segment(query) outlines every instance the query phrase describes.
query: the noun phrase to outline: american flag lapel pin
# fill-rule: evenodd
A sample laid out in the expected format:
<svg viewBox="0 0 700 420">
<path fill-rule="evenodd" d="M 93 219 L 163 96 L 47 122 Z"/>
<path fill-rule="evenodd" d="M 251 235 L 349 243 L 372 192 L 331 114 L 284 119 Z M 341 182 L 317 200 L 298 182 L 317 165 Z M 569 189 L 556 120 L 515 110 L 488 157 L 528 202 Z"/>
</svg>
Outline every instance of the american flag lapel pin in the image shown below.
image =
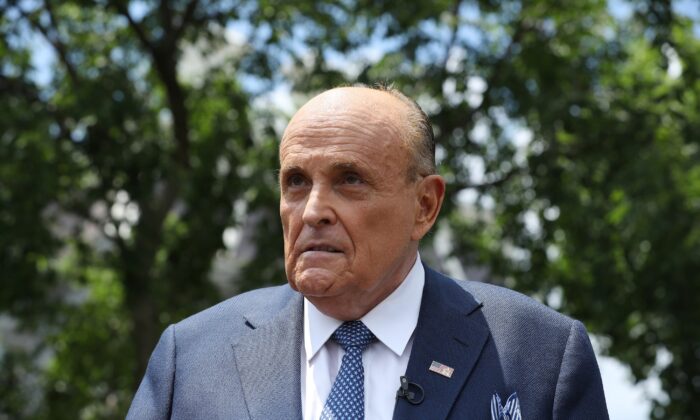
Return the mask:
<svg viewBox="0 0 700 420">
<path fill-rule="evenodd" d="M 432 362 L 429 368 L 429 371 L 431 371 L 451 379 L 452 373 L 453 375 L 454 370 L 453 368 L 436 361 L 432 361 Z"/>
</svg>

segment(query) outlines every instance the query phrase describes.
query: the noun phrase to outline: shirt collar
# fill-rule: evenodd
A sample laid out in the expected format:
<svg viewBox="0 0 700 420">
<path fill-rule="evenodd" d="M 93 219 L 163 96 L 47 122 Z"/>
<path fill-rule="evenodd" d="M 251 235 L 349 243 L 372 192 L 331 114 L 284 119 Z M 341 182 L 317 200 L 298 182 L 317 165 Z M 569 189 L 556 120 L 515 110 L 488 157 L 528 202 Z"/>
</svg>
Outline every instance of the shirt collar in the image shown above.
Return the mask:
<svg viewBox="0 0 700 420">
<path fill-rule="evenodd" d="M 417 324 L 425 278 L 425 272 L 419 255 L 417 255 L 415 263 L 401 284 L 386 298 L 366 314 L 361 320 L 377 338 L 398 356 L 402 355 L 413 333 Z M 304 297 L 304 341 L 306 360 L 310 361 L 343 322 L 322 313 Z"/>
</svg>

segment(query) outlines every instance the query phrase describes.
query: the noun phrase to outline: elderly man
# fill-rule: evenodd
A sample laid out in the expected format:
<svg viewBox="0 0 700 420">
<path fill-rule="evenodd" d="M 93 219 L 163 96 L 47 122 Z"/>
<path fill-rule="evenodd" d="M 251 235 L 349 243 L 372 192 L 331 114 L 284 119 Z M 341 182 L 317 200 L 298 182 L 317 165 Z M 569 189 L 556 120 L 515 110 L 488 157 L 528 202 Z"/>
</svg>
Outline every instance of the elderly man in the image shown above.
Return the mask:
<svg viewBox="0 0 700 420">
<path fill-rule="evenodd" d="M 415 103 L 394 89 L 349 87 L 329 90 L 312 99 L 298 111 L 286 129 L 280 145 L 280 213 L 283 227 L 288 285 L 254 291 L 233 298 L 169 327 L 162 335 L 128 415 L 133 419 L 412 419 L 607 419 L 607 414 L 599 371 L 584 326 L 521 295 L 492 285 L 452 280 L 423 265 L 418 254 L 418 242 L 434 225 L 444 197 L 445 183 L 435 170 L 433 132 L 426 116 Z"/>
</svg>

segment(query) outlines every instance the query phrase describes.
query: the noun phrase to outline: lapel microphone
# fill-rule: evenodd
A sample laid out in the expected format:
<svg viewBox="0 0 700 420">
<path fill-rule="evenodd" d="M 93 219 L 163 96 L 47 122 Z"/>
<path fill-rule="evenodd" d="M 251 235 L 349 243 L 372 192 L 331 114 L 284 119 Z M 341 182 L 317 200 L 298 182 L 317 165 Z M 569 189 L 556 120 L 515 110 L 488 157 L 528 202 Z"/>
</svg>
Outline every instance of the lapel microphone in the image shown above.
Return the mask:
<svg viewBox="0 0 700 420">
<path fill-rule="evenodd" d="M 415 405 L 419 404 L 423 401 L 424 397 L 424 392 L 423 388 L 419 385 L 413 382 L 409 382 L 406 376 L 400 376 L 400 387 L 397 391 L 396 398 L 402 398 L 407 400 L 411 404 Z"/>
</svg>

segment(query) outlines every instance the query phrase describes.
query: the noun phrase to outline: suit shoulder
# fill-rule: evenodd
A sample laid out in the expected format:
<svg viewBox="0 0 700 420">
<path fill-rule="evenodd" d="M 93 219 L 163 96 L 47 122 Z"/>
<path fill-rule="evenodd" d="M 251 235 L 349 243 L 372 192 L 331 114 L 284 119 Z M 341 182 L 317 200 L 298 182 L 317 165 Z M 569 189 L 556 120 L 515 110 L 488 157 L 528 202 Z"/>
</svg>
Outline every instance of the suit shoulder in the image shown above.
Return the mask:
<svg viewBox="0 0 700 420">
<path fill-rule="evenodd" d="M 482 310 L 488 317 L 493 316 L 508 318 L 512 321 L 516 317 L 520 319 L 535 319 L 545 323 L 549 322 L 569 327 L 574 320 L 535 300 L 519 292 L 500 286 L 481 282 L 453 279 L 426 266 L 426 279 L 439 282 L 448 291 L 456 287 L 460 288 L 477 301 L 480 305 Z"/>
<path fill-rule="evenodd" d="M 501 331 L 507 334 L 522 335 L 523 332 L 528 331 L 530 336 L 543 335 L 555 336 L 561 339 L 566 340 L 575 322 L 572 318 L 559 313 L 553 309 L 523 294 L 506 288 L 486 283 L 453 279 L 426 267 L 426 280 L 437 282 L 452 302 L 457 302 L 461 300 L 451 298 L 457 295 L 457 290 L 462 290 L 479 304 L 481 312 L 492 331 Z"/>
<path fill-rule="evenodd" d="M 566 328 L 570 328 L 573 319 L 532 298 L 521 293 L 507 288 L 487 283 L 461 280 L 454 281 L 483 304 L 483 310 L 488 313 L 492 311 L 500 313 L 509 318 L 513 315 L 527 319 L 536 319 L 544 323 L 561 325 Z"/>
<path fill-rule="evenodd" d="M 537 361 L 547 360 L 546 364 L 557 368 L 550 372 L 552 382 L 558 374 L 558 369 L 563 359 L 564 352 L 573 335 L 584 329 L 580 323 L 527 296 L 515 291 L 495 285 L 470 281 L 455 281 L 460 287 L 480 302 L 484 321 L 488 326 L 494 344 L 500 357 L 499 359 L 505 369 L 511 372 L 521 372 L 520 375 L 530 375 L 521 369 L 525 366 L 530 366 Z"/>
</svg>

